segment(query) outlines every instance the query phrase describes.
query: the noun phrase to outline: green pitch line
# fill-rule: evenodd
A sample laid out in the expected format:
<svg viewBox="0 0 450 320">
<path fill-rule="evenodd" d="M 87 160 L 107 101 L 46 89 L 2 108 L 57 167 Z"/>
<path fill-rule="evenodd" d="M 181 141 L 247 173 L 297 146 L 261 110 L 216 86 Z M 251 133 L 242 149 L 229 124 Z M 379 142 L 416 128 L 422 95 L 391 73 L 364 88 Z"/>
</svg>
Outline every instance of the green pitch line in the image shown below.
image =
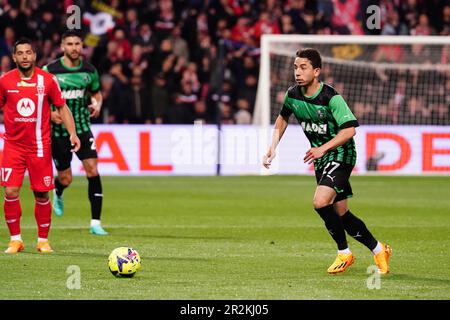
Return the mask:
<svg viewBox="0 0 450 320">
<path fill-rule="evenodd" d="M 255 177 L 103 177 L 104 195 L 103 225 L 110 235 L 103 237 L 90 235 L 88 230 L 90 217 L 86 179 L 79 176 L 65 193 L 66 212 L 62 218 L 53 217 L 50 239 L 56 253 L 42 256 L 35 251 L 36 231 L 31 192 L 26 184 L 22 190 L 21 201 L 23 211 L 22 233 L 25 243 L 25 252 L 12 256 L 1 253 L 0 299 L 450 299 L 450 286 L 450 179 L 437 177 L 355 177 L 351 179 L 354 195 L 350 202 L 352 212 L 361 217 L 379 240 L 388 242 L 393 248 L 389 275 L 381 277 L 380 289 L 369 289 L 367 268 L 374 264 L 371 252 L 349 237 L 349 245 L 356 257 L 356 263 L 345 273 L 333 276 L 327 274 L 326 269 L 334 261 L 336 249 L 320 218 L 311 207 L 315 181 L 313 177 L 283 176 Z M 142 267 L 133 279 L 117 279 L 112 276 L 107 267 L 107 259 L 110 252 L 118 246 L 131 246 L 141 254 Z M 0 241 L 2 252 L 6 247 L 9 235 L 3 217 L 0 226 Z M 73 267 L 68 270 L 68 266 L 78 266 L 80 271 L 80 289 L 68 289 L 73 281 Z"/>
</svg>

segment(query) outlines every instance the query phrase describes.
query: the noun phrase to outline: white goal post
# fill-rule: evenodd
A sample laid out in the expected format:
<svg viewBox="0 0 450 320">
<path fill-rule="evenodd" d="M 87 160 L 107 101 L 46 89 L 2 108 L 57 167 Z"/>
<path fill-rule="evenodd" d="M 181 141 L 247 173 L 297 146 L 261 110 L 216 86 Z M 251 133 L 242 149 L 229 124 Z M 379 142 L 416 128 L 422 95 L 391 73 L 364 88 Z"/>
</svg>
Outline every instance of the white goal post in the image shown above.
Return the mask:
<svg viewBox="0 0 450 320">
<path fill-rule="evenodd" d="M 338 92 L 342 94 L 362 125 L 363 124 L 405 125 L 450 125 L 450 37 L 446 36 L 357 36 L 303 35 L 263 35 L 261 42 L 261 55 L 259 81 L 253 119 L 255 125 L 269 126 L 274 123 L 282 104 L 282 98 L 289 87 L 294 84 L 293 65 L 296 51 L 301 48 L 310 47 L 316 48 L 321 52 L 323 63 L 321 79 L 335 87 Z"/>
</svg>

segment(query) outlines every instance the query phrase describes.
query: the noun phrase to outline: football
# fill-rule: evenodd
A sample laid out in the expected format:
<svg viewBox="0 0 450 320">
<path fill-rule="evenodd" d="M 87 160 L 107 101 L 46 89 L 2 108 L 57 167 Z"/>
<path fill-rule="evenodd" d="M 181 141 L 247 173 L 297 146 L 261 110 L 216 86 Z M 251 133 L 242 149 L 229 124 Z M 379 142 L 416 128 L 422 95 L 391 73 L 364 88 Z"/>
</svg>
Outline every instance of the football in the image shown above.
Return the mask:
<svg viewBox="0 0 450 320">
<path fill-rule="evenodd" d="M 138 252 L 132 248 L 128 247 L 120 247 L 113 250 L 109 256 L 108 261 L 108 266 L 110 271 L 114 276 L 119 277 L 133 277 L 138 270 L 140 269 L 141 265 L 141 259 Z"/>
</svg>

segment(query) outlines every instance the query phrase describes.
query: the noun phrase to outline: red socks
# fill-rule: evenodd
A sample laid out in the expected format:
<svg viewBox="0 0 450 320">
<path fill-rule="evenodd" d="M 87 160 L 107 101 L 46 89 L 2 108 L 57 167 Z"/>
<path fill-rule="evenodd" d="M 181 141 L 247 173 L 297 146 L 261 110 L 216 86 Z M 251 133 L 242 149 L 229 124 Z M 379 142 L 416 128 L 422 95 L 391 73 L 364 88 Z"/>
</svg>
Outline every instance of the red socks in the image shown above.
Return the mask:
<svg viewBox="0 0 450 320">
<path fill-rule="evenodd" d="M 22 213 L 19 197 L 6 197 L 5 195 L 4 202 L 4 207 L 5 219 L 11 236 L 20 235 L 20 220 Z"/>
<path fill-rule="evenodd" d="M 51 206 L 50 199 L 45 200 L 47 201 L 40 201 L 36 200 L 35 205 L 35 216 L 38 227 L 38 237 L 41 238 L 48 238 L 48 235 L 50 227 L 51 221 L 51 213 L 52 209 Z"/>
</svg>

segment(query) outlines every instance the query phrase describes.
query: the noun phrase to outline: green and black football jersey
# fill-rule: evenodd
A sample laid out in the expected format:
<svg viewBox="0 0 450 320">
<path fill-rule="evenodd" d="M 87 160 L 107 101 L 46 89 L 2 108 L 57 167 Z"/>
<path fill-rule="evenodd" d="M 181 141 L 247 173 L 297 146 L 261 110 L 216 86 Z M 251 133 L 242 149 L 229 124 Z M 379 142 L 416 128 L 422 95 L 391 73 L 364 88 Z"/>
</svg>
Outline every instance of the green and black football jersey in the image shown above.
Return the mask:
<svg viewBox="0 0 450 320">
<path fill-rule="evenodd" d="M 336 136 L 341 129 L 359 126 L 358 122 L 341 95 L 332 87 L 321 82 L 320 87 L 316 93 L 310 97 L 304 95 L 302 89 L 299 85 L 295 85 L 289 88 L 286 93 L 283 105 L 280 112 L 280 116 L 287 117 L 294 114 L 302 128 L 312 147 L 318 147 L 326 143 Z M 327 162 L 334 161 L 351 165 L 355 165 L 356 159 L 356 151 L 354 139 L 352 138 L 343 145 L 333 150 L 331 150 L 322 157 L 314 161 L 315 169 L 321 169 Z"/>
<path fill-rule="evenodd" d="M 50 72 L 56 76 L 64 98 L 73 115 L 77 134 L 85 133 L 90 131 L 90 113 L 87 107 L 90 103 L 90 95 L 100 90 L 99 76 L 94 66 L 88 62 L 82 59 L 80 65 L 74 68 L 70 68 L 64 64 L 62 57 L 53 61 L 42 68 L 46 71 Z M 52 137 L 63 137 L 69 135 L 63 124 L 56 124 L 52 123 Z"/>
</svg>

